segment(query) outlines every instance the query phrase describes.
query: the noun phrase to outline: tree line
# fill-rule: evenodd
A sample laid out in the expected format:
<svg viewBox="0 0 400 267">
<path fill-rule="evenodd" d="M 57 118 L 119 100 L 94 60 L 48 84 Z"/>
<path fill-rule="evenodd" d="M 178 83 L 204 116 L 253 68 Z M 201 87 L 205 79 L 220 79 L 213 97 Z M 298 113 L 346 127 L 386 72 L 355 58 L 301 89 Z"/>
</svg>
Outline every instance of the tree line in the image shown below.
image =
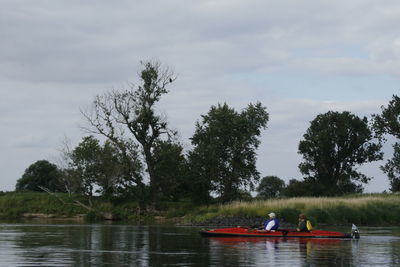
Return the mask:
<svg viewBox="0 0 400 267">
<path fill-rule="evenodd" d="M 272 176 L 261 178 L 256 166 L 257 154 L 262 130 L 266 129 L 269 119 L 268 109 L 259 102 L 250 104 L 239 112 L 225 103 L 214 106 L 196 122 L 194 134 L 190 139 L 192 145 L 190 151 L 185 151 L 176 131 L 171 128 L 164 115 L 158 111 L 157 105 L 163 95 L 168 94 L 168 87 L 177 79 L 172 71 L 158 62 L 148 61 L 142 63 L 142 69 L 139 74 L 139 83 L 123 90 L 115 90 L 96 96 L 90 108 L 82 114 L 87 123 L 88 136 L 83 137 L 80 143 L 73 149 L 66 149 L 63 153 L 65 164 L 58 166 L 45 160 L 39 160 L 28 167 L 15 186 L 17 191 L 39 191 L 42 186 L 53 192 L 65 192 L 87 196 L 99 195 L 111 199 L 132 199 L 155 208 L 160 201 L 190 200 L 196 203 L 228 202 L 234 200 L 251 198 L 250 192 L 257 188 L 260 197 L 295 196 L 336 196 L 351 193 L 360 193 L 371 178 L 366 176 L 357 169 L 363 164 L 382 159 L 382 145 L 388 135 L 400 139 L 400 98 L 395 94 L 387 106 L 383 106 L 381 114 L 373 114 L 371 122 L 365 117 L 361 118 L 347 111 L 343 112 L 330 111 L 319 115 L 313 120 L 299 144 L 298 151 L 303 157 L 303 162 L 298 166 L 304 180 L 290 180 L 287 186 L 280 178 Z M 400 141 L 393 145 L 393 156 L 381 169 L 388 175 L 392 191 L 400 191 Z"/>
</svg>

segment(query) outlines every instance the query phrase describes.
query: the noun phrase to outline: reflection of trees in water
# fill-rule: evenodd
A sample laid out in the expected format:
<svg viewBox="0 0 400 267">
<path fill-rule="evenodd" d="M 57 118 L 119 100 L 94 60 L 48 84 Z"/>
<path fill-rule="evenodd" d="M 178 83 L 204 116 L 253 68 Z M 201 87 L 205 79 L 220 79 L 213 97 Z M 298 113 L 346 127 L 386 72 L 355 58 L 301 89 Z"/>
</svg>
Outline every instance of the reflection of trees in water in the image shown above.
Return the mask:
<svg viewBox="0 0 400 267">
<path fill-rule="evenodd" d="M 259 252 L 259 250 L 254 248 L 251 243 L 238 241 L 233 238 L 209 238 L 210 258 L 210 263 L 214 266 L 248 266 L 253 264 L 255 258 Z"/>
<path fill-rule="evenodd" d="M 359 240 L 318 239 L 264 238 L 203 238 L 192 228 L 187 228 L 156 226 L 93 225 L 19 225 L 11 227 L 10 234 L 2 236 L 3 240 L 7 237 L 6 243 L 12 253 L 8 259 L 17 257 L 15 263 L 52 266 L 60 265 L 81 266 L 166 266 L 171 265 L 192 266 L 234 266 L 265 265 L 272 266 L 281 265 L 304 266 L 357 266 L 372 265 L 376 263 L 392 266 L 400 266 L 400 240 L 395 237 L 375 236 L 366 237 Z"/>
<path fill-rule="evenodd" d="M 69 226 L 66 227 L 62 225 L 25 225 L 23 226 L 17 226 L 16 229 L 20 234 L 15 238 L 14 242 L 18 252 L 18 256 L 21 258 L 21 262 L 25 262 L 54 265 L 59 264 L 67 264 L 70 262 L 75 262 L 73 258 L 65 255 L 65 249 L 72 246 L 78 248 L 80 247 L 81 243 L 75 243 L 81 241 L 73 239 L 76 237 L 75 231 L 79 228 L 72 228 Z"/>
<path fill-rule="evenodd" d="M 353 254 L 351 250 L 352 245 L 350 240 L 329 239 L 313 239 L 291 238 L 236 238 L 229 237 L 225 238 L 211 238 L 210 246 L 214 253 L 214 257 L 220 257 L 219 261 L 227 262 L 223 257 L 225 255 L 229 255 L 227 263 L 230 260 L 234 264 L 242 263 L 265 265 L 271 266 L 283 264 L 297 266 L 347 266 L 352 265 Z"/>
<path fill-rule="evenodd" d="M 149 266 L 171 266 L 175 265 L 184 266 L 190 266 L 195 263 L 198 266 L 210 266 L 208 252 L 207 239 L 201 239 L 196 230 L 194 233 L 192 229 L 188 229 L 173 227 L 169 227 L 149 226 L 147 230 L 149 234 L 149 260 Z"/>
<path fill-rule="evenodd" d="M 53 225 L 49 226 L 43 225 L 23 227 L 19 230 L 23 233 L 15 239 L 15 245 L 22 251 L 17 255 L 27 262 L 53 265 L 58 264 L 66 265 L 70 263 L 83 266 L 97 266 L 107 264 L 131 264 L 137 262 L 143 262 L 142 257 L 147 254 L 148 248 L 146 240 L 147 233 L 143 231 L 132 231 L 132 227 L 120 227 L 116 228 L 111 225 Z"/>
<path fill-rule="evenodd" d="M 226 266 L 245 266 L 262 264 L 264 266 L 274 266 L 282 263 L 282 258 L 278 251 L 280 248 L 282 241 L 284 244 L 287 240 L 280 238 L 270 238 L 228 237 L 218 237 L 214 238 L 210 238 L 210 256 L 215 265 L 222 262 Z"/>
<path fill-rule="evenodd" d="M 390 265 L 393 266 L 400 266 L 400 240 L 396 240 L 396 241 L 391 242 L 391 249 L 390 247 L 391 252 L 391 256 Z"/>
<path fill-rule="evenodd" d="M 351 240 L 319 239 L 315 240 L 300 240 L 299 245 L 302 256 L 305 265 L 316 266 L 352 266 L 352 262 L 353 254 L 351 250 Z"/>
<path fill-rule="evenodd" d="M 66 225 L 62 226 L 52 225 L 19 227 L 20 235 L 16 235 L 12 242 L 19 251 L 17 255 L 20 259 L 19 262 L 28 262 L 53 266 L 57 265 L 100 266 L 108 265 L 113 266 L 154 266 L 184 264 L 191 265 L 195 263 L 201 266 L 210 266 L 210 261 L 208 240 L 200 237 L 197 232 L 192 229 L 187 229 L 174 227 L 140 226 L 98 225 Z"/>
<path fill-rule="evenodd" d="M 366 236 L 358 241 L 352 240 L 353 257 L 353 266 L 400 266 L 400 240 L 394 235 L 388 235 L 380 233 L 377 235 Z"/>
</svg>

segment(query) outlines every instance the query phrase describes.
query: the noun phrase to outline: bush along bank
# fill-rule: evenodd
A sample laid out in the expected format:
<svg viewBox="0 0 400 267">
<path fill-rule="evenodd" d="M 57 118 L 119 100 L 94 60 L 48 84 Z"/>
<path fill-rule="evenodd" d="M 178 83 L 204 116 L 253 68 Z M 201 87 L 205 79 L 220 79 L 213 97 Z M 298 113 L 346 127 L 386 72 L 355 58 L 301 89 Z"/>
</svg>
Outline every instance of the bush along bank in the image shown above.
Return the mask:
<svg viewBox="0 0 400 267">
<path fill-rule="evenodd" d="M 87 212 L 84 208 L 76 205 L 66 205 L 56 198 L 46 193 L 30 192 L 19 193 L 11 192 L 0 193 L 0 219 L 17 219 L 26 217 L 29 218 L 53 218 L 57 217 L 64 218 L 69 218 L 80 217 Z M 66 193 L 59 196 L 64 202 L 68 203 L 68 197 Z"/>
<path fill-rule="evenodd" d="M 188 221 L 195 225 L 211 225 L 242 226 L 260 224 L 267 217 L 267 213 L 272 211 L 275 212 L 283 225 L 296 225 L 298 221 L 298 215 L 303 212 L 312 222 L 314 226 L 330 224 L 331 225 L 344 225 L 353 224 L 368 226 L 396 226 L 400 225 L 400 194 L 371 194 L 369 195 L 356 195 L 343 197 L 303 198 L 277 199 L 272 200 L 245 202 L 235 202 L 223 205 L 218 205 L 200 208 L 195 211 L 188 217 Z"/>
<path fill-rule="evenodd" d="M 90 202 L 85 198 L 63 194 L 52 195 L 45 193 L 34 192 L 30 193 L 0 192 L 0 219 L 17 219 L 26 217 L 35 218 L 39 217 L 49 219 L 53 218 L 78 219 L 84 219 L 88 221 L 113 220 L 121 220 L 127 223 L 165 223 L 185 225 L 212 226 L 249 226 L 260 225 L 271 211 L 275 212 L 280 221 L 282 226 L 287 227 L 296 225 L 298 221 L 298 215 L 303 212 L 312 222 L 315 227 L 319 225 L 346 225 L 353 224 L 368 226 L 400 226 L 400 194 L 383 194 L 357 195 L 341 197 L 270 199 L 272 200 L 258 200 L 246 202 L 234 202 L 222 205 L 197 206 L 188 201 L 174 202 L 162 202 L 157 210 L 141 209 L 136 201 L 112 201 L 94 197 Z"/>
<path fill-rule="evenodd" d="M 82 220 L 90 222 L 96 221 L 109 220 L 117 221 L 117 220 L 135 224 L 140 223 L 176 223 L 181 221 L 181 217 L 193 210 L 193 205 L 189 202 L 161 202 L 158 210 L 146 209 L 141 209 L 136 201 L 109 200 L 96 197 L 92 197 L 90 201 L 86 198 L 81 196 L 73 196 L 63 193 L 50 194 L 43 192 L 0 192 L 0 219 L 6 220 L 15 219 L 67 219 Z"/>
</svg>

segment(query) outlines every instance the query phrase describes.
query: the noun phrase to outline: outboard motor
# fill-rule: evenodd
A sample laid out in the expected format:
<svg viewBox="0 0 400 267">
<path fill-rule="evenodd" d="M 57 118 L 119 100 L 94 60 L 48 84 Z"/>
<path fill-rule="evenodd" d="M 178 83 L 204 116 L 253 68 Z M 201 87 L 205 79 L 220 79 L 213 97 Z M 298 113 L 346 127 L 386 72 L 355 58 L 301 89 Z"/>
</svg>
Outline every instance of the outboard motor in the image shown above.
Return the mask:
<svg viewBox="0 0 400 267">
<path fill-rule="evenodd" d="M 351 237 L 357 239 L 361 238 L 360 237 L 360 234 L 358 229 L 356 225 L 352 224 Z"/>
</svg>

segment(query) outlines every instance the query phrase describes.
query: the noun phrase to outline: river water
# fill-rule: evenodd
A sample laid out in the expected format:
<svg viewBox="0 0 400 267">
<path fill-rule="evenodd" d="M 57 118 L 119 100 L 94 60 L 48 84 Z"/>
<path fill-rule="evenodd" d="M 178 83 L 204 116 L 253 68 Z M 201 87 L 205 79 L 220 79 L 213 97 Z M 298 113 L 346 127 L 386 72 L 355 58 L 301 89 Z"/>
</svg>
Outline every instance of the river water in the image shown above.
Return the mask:
<svg viewBox="0 0 400 267">
<path fill-rule="evenodd" d="M 400 227 L 384 228 L 360 227 L 361 240 L 299 239 L 275 239 L 261 238 L 257 239 L 219 238 L 210 238 L 202 237 L 198 234 L 199 228 L 191 227 L 161 226 L 142 226 L 111 224 L 55 224 L 25 223 L 21 224 L 0 223 L 0 266 L 293 266 L 400 266 Z M 337 229 L 325 227 L 326 230 L 340 230 L 346 232 L 351 229 Z"/>
</svg>

